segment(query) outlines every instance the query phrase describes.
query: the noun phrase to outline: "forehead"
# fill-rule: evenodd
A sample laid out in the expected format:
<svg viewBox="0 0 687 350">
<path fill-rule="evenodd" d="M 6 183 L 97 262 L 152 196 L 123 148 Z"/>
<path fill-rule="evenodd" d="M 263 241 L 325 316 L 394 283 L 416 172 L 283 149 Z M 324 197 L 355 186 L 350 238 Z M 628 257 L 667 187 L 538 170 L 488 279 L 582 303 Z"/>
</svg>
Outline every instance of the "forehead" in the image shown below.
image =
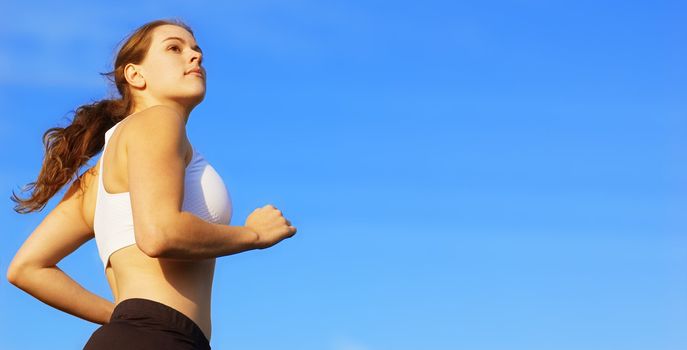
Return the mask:
<svg viewBox="0 0 687 350">
<path fill-rule="evenodd" d="M 181 27 L 174 25 L 161 25 L 161 26 L 154 28 L 152 35 L 152 42 L 159 43 L 169 37 L 179 37 L 183 39 L 193 45 L 195 44 L 195 40 L 193 36 L 185 29 Z"/>
</svg>

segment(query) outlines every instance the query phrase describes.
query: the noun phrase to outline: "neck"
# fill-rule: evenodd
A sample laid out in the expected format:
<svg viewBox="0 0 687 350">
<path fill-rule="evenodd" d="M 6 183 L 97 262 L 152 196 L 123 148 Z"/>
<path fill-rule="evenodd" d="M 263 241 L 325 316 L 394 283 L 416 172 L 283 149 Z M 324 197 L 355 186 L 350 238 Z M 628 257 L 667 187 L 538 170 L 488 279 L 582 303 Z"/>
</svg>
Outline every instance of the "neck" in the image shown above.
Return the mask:
<svg viewBox="0 0 687 350">
<path fill-rule="evenodd" d="M 172 108 L 178 112 L 179 114 L 183 116 L 185 124 L 187 124 L 191 111 L 195 106 L 190 106 L 180 103 L 176 101 L 169 100 L 161 101 L 154 101 L 141 101 L 141 103 L 137 103 L 134 111 L 132 114 L 136 113 L 153 106 L 158 105 L 164 105 Z"/>
</svg>

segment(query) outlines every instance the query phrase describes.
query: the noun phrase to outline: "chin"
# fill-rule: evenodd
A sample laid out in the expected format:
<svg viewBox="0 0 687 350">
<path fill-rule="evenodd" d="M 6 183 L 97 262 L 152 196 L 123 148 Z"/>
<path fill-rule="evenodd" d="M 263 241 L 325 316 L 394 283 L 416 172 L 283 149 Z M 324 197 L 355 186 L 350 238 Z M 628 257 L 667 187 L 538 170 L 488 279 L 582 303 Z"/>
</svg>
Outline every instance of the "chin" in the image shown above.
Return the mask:
<svg viewBox="0 0 687 350">
<path fill-rule="evenodd" d="M 204 99 L 206 94 L 206 90 L 204 88 L 201 93 L 200 91 L 197 95 L 193 96 L 198 100 L 198 103 L 202 102 Z"/>
<path fill-rule="evenodd" d="M 205 89 L 200 89 L 191 92 L 183 96 L 179 96 L 179 99 L 182 100 L 186 101 L 189 103 L 193 104 L 197 104 L 203 101 L 205 97 L 206 93 Z"/>
</svg>

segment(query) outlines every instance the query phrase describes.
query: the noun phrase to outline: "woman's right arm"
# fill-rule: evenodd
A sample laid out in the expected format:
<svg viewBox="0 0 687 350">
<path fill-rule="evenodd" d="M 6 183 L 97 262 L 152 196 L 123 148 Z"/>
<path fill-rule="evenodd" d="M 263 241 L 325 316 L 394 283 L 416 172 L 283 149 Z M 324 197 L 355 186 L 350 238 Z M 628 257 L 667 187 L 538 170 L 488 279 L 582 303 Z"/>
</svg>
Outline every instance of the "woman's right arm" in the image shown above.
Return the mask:
<svg viewBox="0 0 687 350">
<path fill-rule="evenodd" d="M 146 254 L 152 257 L 186 259 L 205 259 L 234 254 L 253 249 L 261 248 L 259 233 L 248 226 L 233 226 L 208 222 L 190 212 L 182 211 L 184 185 L 186 142 L 185 126 L 183 118 L 170 108 L 163 106 L 156 106 L 139 113 L 129 124 L 127 128 L 126 147 L 127 151 L 129 188 L 137 246 Z"/>
</svg>

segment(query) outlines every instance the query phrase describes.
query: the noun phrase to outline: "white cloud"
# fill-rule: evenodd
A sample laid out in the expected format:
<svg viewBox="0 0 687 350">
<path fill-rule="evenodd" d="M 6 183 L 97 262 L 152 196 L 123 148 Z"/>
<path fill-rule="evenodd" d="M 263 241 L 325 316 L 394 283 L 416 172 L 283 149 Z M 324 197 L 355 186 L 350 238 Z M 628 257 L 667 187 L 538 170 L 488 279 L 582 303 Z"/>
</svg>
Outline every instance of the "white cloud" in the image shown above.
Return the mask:
<svg viewBox="0 0 687 350">
<path fill-rule="evenodd" d="M 4 43 L 0 48 L 0 84 L 8 86 L 31 86 L 50 87 L 61 86 L 92 88 L 106 83 L 98 73 L 110 70 L 117 44 L 137 26 L 156 18 L 182 18 L 194 28 L 196 23 L 200 37 L 211 37 L 217 47 L 223 47 L 226 39 L 234 48 L 251 50 L 280 58 L 316 59 L 319 55 L 327 53 L 329 34 L 370 25 L 374 21 L 362 11 L 349 6 L 340 5 L 324 6 L 306 1 L 297 1 L 286 3 L 271 0 L 233 1 L 229 3 L 194 2 L 190 3 L 178 1 L 160 3 L 146 0 L 115 2 L 66 1 L 62 2 L 23 2 L 9 0 L 0 12 L 0 40 Z"/>
<path fill-rule="evenodd" d="M 371 350 L 371 348 L 363 344 L 348 337 L 343 337 L 339 336 L 334 339 L 333 338 L 331 350 Z"/>
<path fill-rule="evenodd" d="M 44 3 L 36 5 L 31 2 L 16 2 L 8 4 L 10 9 L 0 14 L 0 39 L 5 43 L 0 49 L 0 84 L 9 86 L 74 87 L 87 87 L 104 86 L 104 80 L 96 73 L 106 67 L 112 49 L 107 49 L 116 43 L 113 34 L 111 18 L 117 14 L 117 9 L 75 4 Z"/>
</svg>

